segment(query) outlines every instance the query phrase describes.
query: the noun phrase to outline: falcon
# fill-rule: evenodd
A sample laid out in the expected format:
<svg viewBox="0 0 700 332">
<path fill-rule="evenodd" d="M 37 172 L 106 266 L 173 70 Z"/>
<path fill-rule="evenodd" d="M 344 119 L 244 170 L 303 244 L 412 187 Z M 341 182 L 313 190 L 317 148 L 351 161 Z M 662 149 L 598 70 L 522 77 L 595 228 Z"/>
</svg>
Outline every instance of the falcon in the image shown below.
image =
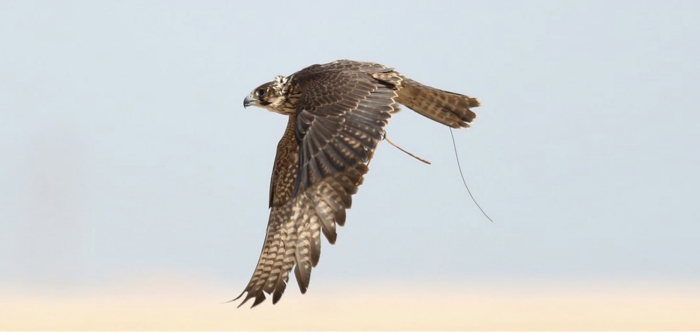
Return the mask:
<svg viewBox="0 0 700 332">
<path fill-rule="evenodd" d="M 244 100 L 244 107 L 255 106 L 288 116 L 288 121 L 284 134 L 279 142 L 272 172 L 269 196 L 270 215 L 263 247 L 253 275 L 245 289 L 233 302 L 246 295 L 239 307 L 252 298 L 254 308 L 266 299 L 266 294 L 272 295 L 273 304 L 278 302 L 285 291 L 292 268 L 301 293 L 305 293 L 309 285 L 311 270 L 320 262 L 321 232 L 330 244 L 334 244 L 337 236 L 336 227 L 345 225 L 346 211 L 351 207 L 352 197 L 362 183 L 378 143 L 385 138 L 385 129 L 391 116 L 398 111 L 401 104 L 430 119 L 453 128 L 467 128 L 477 115 L 469 109 L 481 105 L 477 98 L 437 89 L 417 82 L 382 64 L 347 60 L 340 60 L 330 63 L 312 65 L 286 77 L 280 76 L 254 89 Z"/>
</svg>

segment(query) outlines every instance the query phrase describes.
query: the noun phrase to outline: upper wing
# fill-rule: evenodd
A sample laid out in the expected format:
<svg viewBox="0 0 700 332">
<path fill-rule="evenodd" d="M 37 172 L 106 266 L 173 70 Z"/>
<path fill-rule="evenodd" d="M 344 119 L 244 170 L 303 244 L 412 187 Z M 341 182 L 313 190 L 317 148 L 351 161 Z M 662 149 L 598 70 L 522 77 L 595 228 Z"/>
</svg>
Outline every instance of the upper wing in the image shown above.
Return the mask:
<svg viewBox="0 0 700 332">
<path fill-rule="evenodd" d="M 324 234 L 330 243 L 334 243 L 336 238 L 336 224 L 343 226 L 345 219 L 345 210 L 352 205 L 351 195 L 355 194 L 367 170 L 367 165 L 384 133 L 384 129 L 396 107 L 394 100 L 397 96 L 394 85 L 375 79 L 373 74 L 361 71 L 335 70 L 317 70 L 308 72 L 301 71 L 294 76 L 302 91 L 297 104 L 296 116 L 291 116 L 286 132 L 278 147 L 271 188 L 271 209 L 265 241 L 260 258 L 252 278 L 242 294 L 237 299 L 248 292 L 242 304 L 255 297 L 254 306 L 265 300 L 264 293 L 273 294 L 273 304 L 283 295 L 292 267 L 302 294 L 306 291 L 310 278 L 311 268 L 317 265 L 320 255 L 320 232 Z M 288 135 L 293 131 L 298 158 L 293 162 L 290 151 L 291 141 Z"/>
</svg>

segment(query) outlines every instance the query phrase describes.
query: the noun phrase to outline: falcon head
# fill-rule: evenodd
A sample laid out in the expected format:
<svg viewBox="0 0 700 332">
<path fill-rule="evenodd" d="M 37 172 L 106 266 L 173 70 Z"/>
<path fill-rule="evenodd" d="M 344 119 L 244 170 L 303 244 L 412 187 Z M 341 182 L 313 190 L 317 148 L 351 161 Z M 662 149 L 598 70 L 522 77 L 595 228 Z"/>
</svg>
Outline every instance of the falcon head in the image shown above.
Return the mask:
<svg viewBox="0 0 700 332">
<path fill-rule="evenodd" d="M 277 76 L 273 81 L 262 84 L 253 90 L 244 100 L 243 107 L 256 106 L 278 113 L 286 114 L 283 106 L 285 99 L 287 78 L 282 76 Z"/>
</svg>

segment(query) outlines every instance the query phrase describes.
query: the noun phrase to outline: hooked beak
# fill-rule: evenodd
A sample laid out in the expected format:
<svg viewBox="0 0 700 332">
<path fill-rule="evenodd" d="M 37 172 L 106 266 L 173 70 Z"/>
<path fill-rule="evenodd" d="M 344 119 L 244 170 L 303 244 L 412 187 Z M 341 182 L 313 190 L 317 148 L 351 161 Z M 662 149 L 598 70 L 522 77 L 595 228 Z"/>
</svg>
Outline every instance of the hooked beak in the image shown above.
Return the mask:
<svg viewBox="0 0 700 332">
<path fill-rule="evenodd" d="M 249 96 L 247 96 L 244 100 L 243 104 L 244 108 L 245 108 L 252 105 L 256 104 L 260 101 Z"/>
</svg>

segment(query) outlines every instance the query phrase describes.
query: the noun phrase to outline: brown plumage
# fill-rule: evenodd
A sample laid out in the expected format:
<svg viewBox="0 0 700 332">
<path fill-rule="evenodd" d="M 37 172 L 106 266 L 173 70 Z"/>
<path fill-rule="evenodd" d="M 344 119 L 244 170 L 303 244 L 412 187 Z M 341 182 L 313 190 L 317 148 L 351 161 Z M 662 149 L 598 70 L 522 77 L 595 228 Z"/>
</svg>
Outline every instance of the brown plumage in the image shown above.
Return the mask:
<svg viewBox="0 0 700 332">
<path fill-rule="evenodd" d="M 351 207 L 352 199 L 368 170 L 367 166 L 384 134 L 384 129 L 393 113 L 399 110 L 400 103 L 433 120 L 454 128 L 468 127 L 476 116 L 469 108 L 481 105 L 478 99 L 433 88 L 416 82 L 381 64 L 343 60 L 330 63 L 307 67 L 287 77 L 279 76 L 253 90 L 243 103 L 245 107 L 253 105 L 289 116 L 288 125 L 278 145 L 271 180 L 269 205 L 271 209 L 264 245 L 257 266 L 249 283 L 238 299 L 247 293 L 241 305 L 254 298 L 253 307 L 265 300 L 265 293 L 272 294 L 274 304 L 280 299 L 286 287 L 292 268 L 302 294 L 308 289 L 311 270 L 320 260 L 321 232 L 332 245 L 336 239 L 336 225 L 344 226 L 347 210 Z"/>
</svg>

